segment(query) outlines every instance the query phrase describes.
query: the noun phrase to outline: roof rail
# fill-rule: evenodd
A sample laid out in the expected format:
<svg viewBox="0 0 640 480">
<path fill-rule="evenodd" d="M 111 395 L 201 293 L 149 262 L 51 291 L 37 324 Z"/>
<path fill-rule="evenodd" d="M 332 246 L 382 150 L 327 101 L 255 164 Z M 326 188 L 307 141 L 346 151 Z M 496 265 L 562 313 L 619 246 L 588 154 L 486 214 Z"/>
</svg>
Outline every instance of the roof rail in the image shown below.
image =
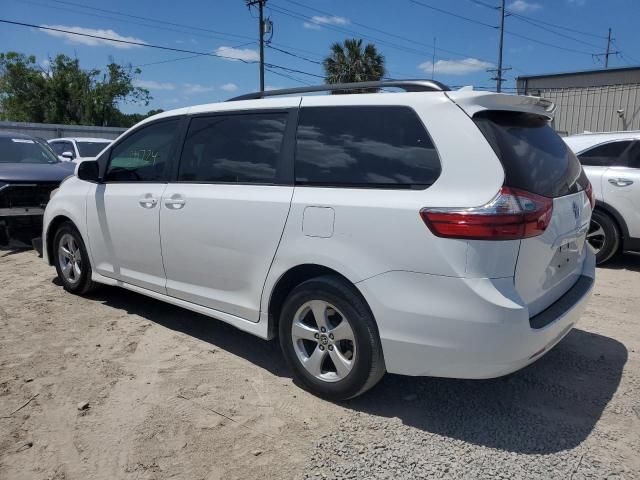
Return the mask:
<svg viewBox="0 0 640 480">
<path fill-rule="evenodd" d="M 351 90 L 394 87 L 403 89 L 407 92 L 444 91 L 450 91 L 449 87 L 437 81 L 431 80 L 385 80 L 383 81 L 372 81 L 348 83 L 328 84 L 313 86 L 263 91 L 250 93 L 231 98 L 226 101 L 232 101 L 258 99 L 274 96 L 302 94 L 314 92 Z"/>
</svg>

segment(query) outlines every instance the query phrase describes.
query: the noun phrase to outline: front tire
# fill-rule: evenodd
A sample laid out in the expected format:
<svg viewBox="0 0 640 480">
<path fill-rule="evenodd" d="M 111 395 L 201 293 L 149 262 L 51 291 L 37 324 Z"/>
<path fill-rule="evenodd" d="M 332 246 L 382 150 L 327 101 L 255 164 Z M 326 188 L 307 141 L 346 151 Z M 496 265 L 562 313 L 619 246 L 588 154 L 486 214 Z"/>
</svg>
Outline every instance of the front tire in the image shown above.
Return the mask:
<svg viewBox="0 0 640 480">
<path fill-rule="evenodd" d="M 328 275 L 303 282 L 292 291 L 284 303 L 279 324 L 280 343 L 284 356 L 296 379 L 304 388 L 318 396 L 331 400 L 344 400 L 360 395 L 375 385 L 385 373 L 385 367 L 376 323 L 367 305 L 355 287 L 339 277 Z"/>
<path fill-rule="evenodd" d="M 91 279 L 92 271 L 87 250 L 80 234 L 73 224 L 66 222 L 59 227 L 54 237 L 53 249 L 52 250 L 54 263 L 59 279 L 62 284 L 64 289 L 71 293 L 82 295 L 87 293 L 96 286 Z"/>
<path fill-rule="evenodd" d="M 614 255 L 618 252 L 620 244 L 620 234 L 617 225 L 611 216 L 599 210 L 593 210 L 590 227 L 587 236 L 587 240 L 596 252 L 596 264 L 602 264 L 609 260 Z"/>
</svg>

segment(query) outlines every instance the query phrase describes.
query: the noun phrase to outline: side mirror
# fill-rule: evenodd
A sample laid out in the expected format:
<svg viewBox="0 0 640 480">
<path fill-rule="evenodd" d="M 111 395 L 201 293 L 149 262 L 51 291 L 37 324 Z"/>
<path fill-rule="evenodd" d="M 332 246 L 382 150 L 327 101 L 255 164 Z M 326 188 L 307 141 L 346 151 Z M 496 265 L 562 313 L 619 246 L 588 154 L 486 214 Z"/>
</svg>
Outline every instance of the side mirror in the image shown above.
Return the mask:
<svg viewBox="0 0 640 480">
<path fill-rule="evenodd" d="M 97 161 L 89 160 L 85 160 L 78 164 L 76 172 L 76 176 L 81 180 L 95 183 L 99 182 L 99 166 Z"/>
<path fill-rule="evenodd" d="M 74 154 L 70 151 L 66 151 L 62 153 L 61 156 L 62 157 L 68 160 L 73 160 L 74 158 Z"/>
</svg>

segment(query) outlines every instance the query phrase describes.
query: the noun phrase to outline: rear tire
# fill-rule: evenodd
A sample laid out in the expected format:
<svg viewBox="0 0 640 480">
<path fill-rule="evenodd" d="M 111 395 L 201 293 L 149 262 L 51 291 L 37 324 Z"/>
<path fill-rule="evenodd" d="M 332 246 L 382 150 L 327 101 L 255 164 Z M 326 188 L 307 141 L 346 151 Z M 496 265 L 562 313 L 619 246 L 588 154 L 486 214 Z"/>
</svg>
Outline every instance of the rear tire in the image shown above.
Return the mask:
<svg viewBox="0 0 640 480">
<path fill-rule="evenodd" d="M 603 264 L 618 252 L 620 244 L 620 234 L 617 225 L 611 216 L 599 210 L 593 210 L 590 227 L 587 236 L 587 240 L 594 249 L 596 253 L 596 264 Z"/>
<path fill-rule="evenodd" d="M 52 252 L 53 260 L 59 279 L 65 290 L 73 294 L 84 295 L 95 288 L 95 283 L 91 281 L 92 271 L 87 250 L 80 234 L 73 224 L 69 222 L 65 222 L 58 229 L 55 234 Z"/>
<path fill-rule="evenodd" d="M 285 359 L 292 370 L 295 378 L 303 388 L 320 397 L 335 401 L 352 398 L 363 393 L 375 385 L 386 372 L 376 323 L 368 306 L 354 286 L 337 276 L 327 275 L 308 280 L 300 284 L 290 293 L 283 306 L 279 324 L 280 343 Z"/>
</svg>

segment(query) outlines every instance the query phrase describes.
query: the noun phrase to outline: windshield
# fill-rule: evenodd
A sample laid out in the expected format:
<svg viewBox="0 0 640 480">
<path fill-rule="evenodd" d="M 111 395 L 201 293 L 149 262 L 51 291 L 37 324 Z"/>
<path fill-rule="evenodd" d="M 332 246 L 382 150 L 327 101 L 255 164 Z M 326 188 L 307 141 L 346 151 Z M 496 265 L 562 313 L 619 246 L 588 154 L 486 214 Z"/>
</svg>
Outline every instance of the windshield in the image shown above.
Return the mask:
<svg viewBox="0 0 640 480">
<path fill-rule="evenodd" d="M 34 139 L 22 138 L 0 137 L 0 163 L 46 164 L 52 164 L 60 162 L 49 148 L 46 148 Z"/>
<path fill-rule="evenodd" d="M 81 157 L 95 157 L 111 142 L 95 142 L 81 141 L 77 141 L 76 143 L 79 153 Z"/>
</svg>

